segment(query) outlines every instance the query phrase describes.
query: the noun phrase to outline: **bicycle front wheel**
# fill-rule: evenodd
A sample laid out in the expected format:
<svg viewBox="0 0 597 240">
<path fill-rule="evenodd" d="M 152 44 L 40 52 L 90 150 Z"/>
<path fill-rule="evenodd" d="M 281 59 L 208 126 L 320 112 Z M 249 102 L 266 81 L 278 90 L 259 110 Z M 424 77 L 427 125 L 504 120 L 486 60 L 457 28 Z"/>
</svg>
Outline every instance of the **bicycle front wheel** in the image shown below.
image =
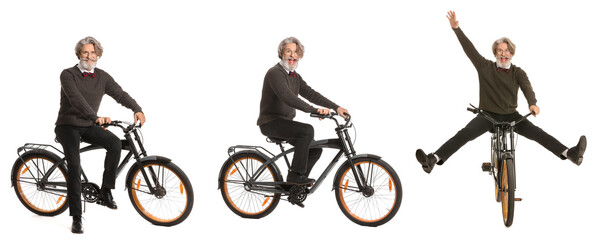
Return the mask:
<svg viewBox="0 0 597 240">
<path fill-rule="evenodd" d="M 180 223 L 186 219 L 192 210 L 194 199 L 194 193 L 190 181 L 183 171 L 172 162 L 164 163 L 153 160 L 144 162 L 141 168 L 138 164 L 131 168 L 127 182 L 127 187 L 130 199 L 137 212 L 145 219 L 153 224 L 163 226 L 172 226 Z M 149 179 L 149 184 L 143 174 L 143 170 Z M 152 194 L 150 187 L 154 189 Z"/>
<path fill-rule="evenodd" d="M 502 212 L 504 224 L 508 227 L 512 225 L 514 213 L 515 192 L 514 185 L 515 187 L 514 165 L 512 159 L 508 158 L 502 162 L 501 183 L 501 198 Z"/>
<path fill-rule="evenodd" d="M 391 166 L 382 160 L 367 158 L 362 158 L 353 160 L 354 167 L 358 175 L 364 177 L 364 190 L 360 190 L 357 184 L 357 179 L 348 161 L 343 164 L 339 169 L 334 182 L 334 186 L 337 203 L 344 214 L 352 221 L 360 225 L 367 226 L 379 226 L 391 220 L 397 212 L 400 206 L 402 198 L 402 190 L 401 183 L 396 173 Z"/>
<path fill-rule="evenodd" d="M 63 212 L 68 208 L 66 188 L 66 169 L 60 165 L 50 172 L 50 168 L 56 164 L 59 160 L 58 156 L 42 153 L 26 154 L 16 160 L 12 171 L 12 175 L 15 193 L 23 205 L 33 213 L 44 216 L 54 216 Z M 47 179 L 43 179 L 47 176 Z"/>
<path fill-rule="evenodd" d="M 492 149 L 492 154 L 491 165 L 493 169 L 492 170 L 492 176 L 496 179 L 498 178 L 496 178 L 498 171 L 497 161 L 498 155 L 496 151 Z M 499 190 L 499 189 L 497 181 L 494 181 L 495 196 L 496 202 L 501 202 L 501 193 Z"/>
</svg>

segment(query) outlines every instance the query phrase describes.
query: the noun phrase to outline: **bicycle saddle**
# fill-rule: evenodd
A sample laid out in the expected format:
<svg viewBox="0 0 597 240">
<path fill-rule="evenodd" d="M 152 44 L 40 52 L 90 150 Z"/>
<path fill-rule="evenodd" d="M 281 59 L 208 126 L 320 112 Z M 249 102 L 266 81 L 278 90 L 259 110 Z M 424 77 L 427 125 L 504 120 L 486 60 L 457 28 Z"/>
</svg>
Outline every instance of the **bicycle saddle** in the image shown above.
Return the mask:
<svg viewBox="0 0 597 240">
<path fill-rule="evenodd" d="M 56 143 L 60 143 L 57 137 L 56 136 L 54 140 Z M 81 138 L 80 141 L 81 142 L 83 143 L 84 142 Z"/>
<path fill-rule="evenodd" d="M 60 143 L 57 137 L 56 136 L 54 140 L 56 143 Z M 84 142 L 81 138 L 80 142 Z"/>
<path fill-rule="evenodd" d="M 292 144 L 293 140 L 291 139 L 287 139 L 272 137 L 267 136 L 266 141 L 272 143 L 279 144 L 288 143 Z"/>
</svg>

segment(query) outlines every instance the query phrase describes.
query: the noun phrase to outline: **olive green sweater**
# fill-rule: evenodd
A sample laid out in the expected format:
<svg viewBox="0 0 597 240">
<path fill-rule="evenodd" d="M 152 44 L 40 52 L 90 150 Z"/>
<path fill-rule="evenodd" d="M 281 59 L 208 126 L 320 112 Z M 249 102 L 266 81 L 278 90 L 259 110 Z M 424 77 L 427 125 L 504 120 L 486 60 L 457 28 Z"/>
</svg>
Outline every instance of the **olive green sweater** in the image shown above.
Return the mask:
<svg viewBox="0 0 597 240">
<path fill-rule="evenodd" d="M 536 105 L 536 98 L 530 82 L 525 72 L 520 68 L 512 64 L 508 72 L 498 72 L 496 62 L 486 59 L 480 55 L 473 45 L 460 28 L 454 29 L 454 31 L 466 54 L 471 61 L 478 72 L 479 82 L 479 108 L 493 113 L 502 114 L 510 114 L 516 112 L 517 104 L 517 95 L 520 87 L 529 105 Z"/>
<path fill-rule="evenodd" d="M 134 112 L 142 112 L 141 108 L 132 97 L 121 88 L 108 73 L 98 68 L 94 69 L 95 78 L 84 77 L 78 67 L 74 66 L 63 70 L 60 76 L 61 88 L 60 108 L 57 120 L 55 125 L 66 125 L 82 127 L 92 126 L 98 117 L 97 114 L 103 95 L 107 94 L 112 97 L 115 101 L 130 109 Z"/>
<path fill-rule="evenodd" d="M 309 113 L 316 113 L 317 109 L 299 98 L 299 95 L 311 102 L 324 107 L 336 110 L 339 106 L 309 87 L 299 74 L 294 77 L 288 75 L 287 71 L 278 63 L 270 69 L 265 75 L 260 106 L 260 113 L 257 121 L 257 125 L 262 125 L 277 119 L 283 119 L 292 120 L 296 115 L 296 109 Z"/>
</svg>

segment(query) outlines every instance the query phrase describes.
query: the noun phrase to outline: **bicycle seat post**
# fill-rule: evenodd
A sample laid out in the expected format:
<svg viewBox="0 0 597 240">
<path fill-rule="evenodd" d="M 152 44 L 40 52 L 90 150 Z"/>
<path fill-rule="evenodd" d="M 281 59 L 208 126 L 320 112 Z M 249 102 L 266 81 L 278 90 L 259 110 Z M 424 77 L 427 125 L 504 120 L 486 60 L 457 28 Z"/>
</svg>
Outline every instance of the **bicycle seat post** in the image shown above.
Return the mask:
<svg viewBox="0 0 597 240">
<path fill-rule="evenodd" d="M 281 151 L 282 154 L 283 152 L 284 154 L 285 150 L 283 146 L 283 142 L 277 142 L 277 144 L 279 147 Z M 288 158 L 286 154 L 283 155 L 288 168 L 289 170 L 290 168 L 290 164 Z"/>
<path fill-rule="evenodd" d="M 284 144 L 286 141 L 285 139 L 277 138 L 268 136 L 266 139 L 267 142 L 274 143 L 278 145 L 281 151 L 281 155 L 282 154 L 286 151 L 285 150 L 283 146 L 283 142 Z M 283 155 L 288 168 L 289 170 L 290 168 L 290 163 L 286 154 Z"/>
</svg>

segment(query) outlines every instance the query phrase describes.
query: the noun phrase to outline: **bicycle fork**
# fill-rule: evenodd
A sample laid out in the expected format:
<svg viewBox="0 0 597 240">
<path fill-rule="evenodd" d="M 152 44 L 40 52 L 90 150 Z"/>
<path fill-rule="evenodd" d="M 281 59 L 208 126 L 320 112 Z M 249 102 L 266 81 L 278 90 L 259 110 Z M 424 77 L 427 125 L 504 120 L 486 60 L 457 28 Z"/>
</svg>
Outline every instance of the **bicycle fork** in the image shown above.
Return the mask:
<svg viewBox="0 0 597 240">
<path fill-rule="evenodd" d="M 356 152 L 352 143 L 350 136 L 345 128 L 344 129 L 336 128 L 337 134 L 341 140 L 342 147 L 349 163 L 352 171 L 356 179 L 355 179 L 360 192 L 365 192 L 368 186 L 366 179 L 367 179 L 364 174 L 361 166 L 355 166 L 353 162 L 353 157 L 355 156 Z"/>
</svg>

